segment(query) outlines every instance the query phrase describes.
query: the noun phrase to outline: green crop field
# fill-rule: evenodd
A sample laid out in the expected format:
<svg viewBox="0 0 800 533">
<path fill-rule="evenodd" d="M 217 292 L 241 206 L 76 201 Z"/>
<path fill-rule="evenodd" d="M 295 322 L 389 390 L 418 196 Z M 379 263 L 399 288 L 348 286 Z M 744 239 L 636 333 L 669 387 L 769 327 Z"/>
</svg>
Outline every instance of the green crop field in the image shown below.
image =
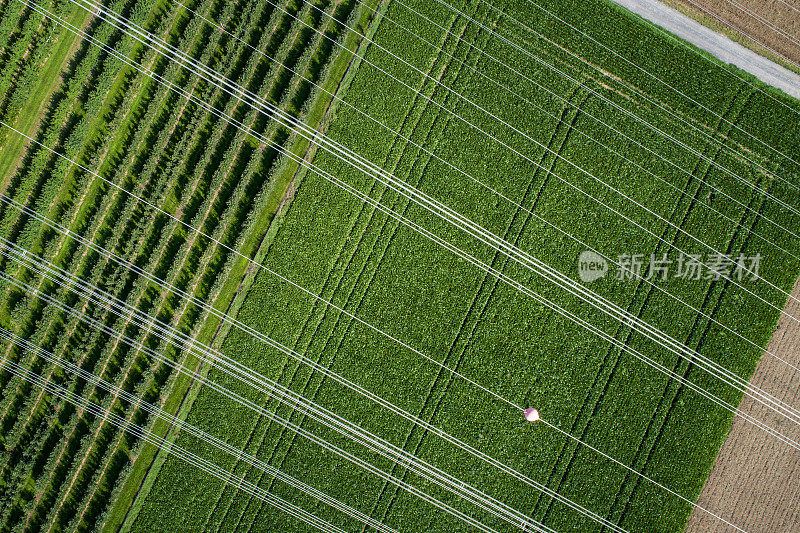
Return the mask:
<svg viewBox="0 0 800 533">
<path fill-rule="evenodd" d="M 307 531 L 310 522 L 275 508 L 266 492 L 346 531 L 366 531 L 365 515 L 397 531 L 586 531 L 661 531 L 682 531 L 731 425 L 743 391 L 704 371 L 706 360 L 749 380 L 799 275 L 800 102 L 677 41 L 606 0 L 568 1 L 456 0 L 115 0 L 96 5 L 72 0 L 0 0 L 0 328 L 0 437 L 0 528 L 4 531 Z M 301 397 L 306 411 L 227 373 L 214 352 L 247 368 L 247 378 L 276 384 Z M 138 399 L 133 402 L 10 341 L 17 336 Z M 725 275 L 676 276 L 689 256 L 711 264 L 715 255 L 734 259 Z M 608 272 L 598 280 L 581 280 L 578 259 L 587 250 L 606 256 Z M 269 473 L 278 470 L 362 513 L 360 519 Z M 371 448 L 336 428 L 325 408 L 381 443 Z M 459 226 L 418 201 L 422 192 L 475 224 Z M 643 276 L 617 276 L 616 260 L 641 258 Z M 15 364 L 41 376 L 60 392 L 26 381 Z M 758 258 L 758 273 L 737 271 L 737 258 Z M 526 422 L 518 407 L 535 407 L 545 422 Z M 668 276 L 648 269 L 652 257 L 669 266 Z M 620 307 L 616 317 L 602 311 L 598 298 Z M 324 447 L 288 427 L 293 424 L 329 445 Z M 196 466 L 181 449 L 222 470 Z M 145 429 L 146 435 L 125 430 L 118 419 Z M 87 291 L 64 281 L 67 274 L 84 281 Z M 96 405 L 94 413 L 63 391 Z M 178 418 L 155 417 L 148 404 Z M 450 477 L 426 476 L 423 464 Z M 476 239 L 476 226 L 493 235 Z M 169 341 L 170 330 L 188 341 Z"/>
</svg>

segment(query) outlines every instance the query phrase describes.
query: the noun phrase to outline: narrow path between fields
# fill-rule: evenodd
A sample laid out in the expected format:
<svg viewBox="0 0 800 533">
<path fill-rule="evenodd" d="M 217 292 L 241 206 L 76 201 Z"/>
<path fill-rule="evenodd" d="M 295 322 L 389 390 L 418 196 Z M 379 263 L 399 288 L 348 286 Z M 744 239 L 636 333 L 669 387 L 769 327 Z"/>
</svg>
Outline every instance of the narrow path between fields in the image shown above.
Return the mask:
<svg viewBox="0 0 800 533">
<path fill-rule="evenodd" d="M 655 0 L 611 0 L 645 19 L 650 21 L 711 54 L 726 63 L 732 64 L 754 75 L 764 82 L 800 100 L 800 76 L 735 42 L 727 37 L 708 28 L 684 14 Z"/>
<path fill-rule="evenodd" d="M 698 501 L 700 505 L 713 510 L 750 533 L 786 531 L 800 531 L 800 462 L 800 452 L 779 441 L 736 416 L 733 421 L 730 433 L 721 448 Z M 773 357 L 765 356 L 759 362 L 751 380 L 752 385 L 760 387 L 793 406 L 800 406 L 800 373 L 793 370 Z M 768 345 L 768 350 L 796 366 L 800 365 L 800 324 L 782 315 Z M 800 440 L 800 428 L 746 396 L 740 404 L 740 409 L 774 427 L 793 440 Z M 686 532 L 727 532 L 731 528 L 696 509 L 688 520 Z M 800 302 L 790 299 L 785 310 L 788 315 L 800 317 Z M 800 278 L 791 293 L 795 297 L 800 296 Z"/>
</svg>

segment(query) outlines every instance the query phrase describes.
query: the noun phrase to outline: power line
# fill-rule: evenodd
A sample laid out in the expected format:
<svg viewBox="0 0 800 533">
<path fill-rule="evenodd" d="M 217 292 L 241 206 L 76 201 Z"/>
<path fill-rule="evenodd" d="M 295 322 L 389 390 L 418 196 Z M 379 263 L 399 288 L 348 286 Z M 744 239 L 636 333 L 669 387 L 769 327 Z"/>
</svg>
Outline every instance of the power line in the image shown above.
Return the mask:
<svg viewBox="0 0 800 533">
<path fill-rule="evenodd" d="M 201 470 L 233 486 L 237 489 L 261 500 L 309 525 L 326 532 L 346 533 L 343 530 L 287 501 L 220 467 L 215 464 L 192 453 L 173 443 L 169 442 L 84 398 L 73 393 L 67 389 L 48 380 L 9 360 L 0 356 L 0 367 L 26 381 L 99 418 L 126 431 Z"/>
<path fill-rule="evenodd" d="M 442 241 L 435 236 L 432 236 L 432 234 L 428 233 L 427 234 L 423 232 L 424 235 L 428 237 L 441 244 L 444 242 L 445 248 L 447 243 L 443 241 Z M 347 190 L 348 190 L 355 193 L 353 194 L 357 194 L 359 193 L 351 188 L 348 189 L 346 185 L 342 185 L 340 181 L 337 185 L 343 186 Z M 419 232 L 420 228 L 412 223 L 411 222 L 412 226 L 410 227 L 417 229 Z M 372 200 L 369 198 L 363 197 L 364 200 L 369 202 Z M 520 287 L 517 287 L 520 291 L 525 292 L 524 288 Z M 517 286 L 514 284 L 513 279 L 511 284 L 513 288 Z M 408 225 L 409 221 L 406 220 L 402 222 Z M 452 250 L 453 251 L 458 254 L 459 253 L 452 248 L 447 248 Z M 391 212 L 387 212 L 390 216 L 394 216 Z M 306 163 L 304 161 L 300 161 L 301 165 Z M 471 258 L 469 257 L 464 257 L 464 258 L 469 260 Z M 502 278 L 505 281 L 509 281 L 508 279 Z M 546 306 L 548 302 L 542 302 L 540 303 L 545 303 Z M 529 292 L 526 294 L 531 295 Z M 586 326 L 586 323 L 582 325 Z M 581 324 L 580 320 L 578 323 Z M 270 141 L 266 141 L 264 142 L 268 142 Z M 378 207 L 379 209 L 382 207 Z M 566 315 L 564 316 L 568 316 L 570 315 Z M 571 317 L 569 318 L 573 318 L 575 317 Z M 662 368 L 662 370 L 666 370 L 664 369 Z M 564 310 L 559 311 L 560 312 Z"/>
<path fill-rule="evenodd" d="M 150 274 L 137 269 L 140 274 L 161 287 L 188 299 L 206 311 L 283 353 L 292 357 L 378 404 L 385 409 L 396 414 L 436 435 L 464 451 L 510 475 L 581 513 L 591 513 L 582 507 L 508 466 L 385 400 L 379 396 L 273 340 L 262 333 L 216 310 L 212 307 L 164 281 Z M 262 391 L 268 394 L 289 394 L 292 404 L 297 404 L 298 396 L 284 387 L 237 362 L 214 349 L 198 343 L 182 333 L 154 318 L 136 318 L 140 312 L 133 308 L 128 304 L 95 287 L 91 290 L 79 293 L 84 297 L 91 299 L 100 294 L 112 301 L 117 300 L 110 308 L 102 302 L 96 302 L 111 310 L 123 306 L 122 311 L 111 311 L 128 320 L 138 320 L 137 325 L 143 327 L 149 323 L 161 328 L 169 328 L 181 341 L 176 346 L 180 348 L 198 349 L 203 346 L 204 354 L 203 360 L 208 360 L 217 367 L 217 361 L 223 361 L 227 365 L 232 365 L 236 374 L 231 376 L 241 380 L 241 375 L 248 379 L 255 379 L 256 387 L 268 387 L 270 391 Z M 65 271 L 58 269 L 61 275 L 70 279 L 66 282 L 50 278 L 54 282 L 69 288 L 75 283 L 79 288 L 84 283 Z M 316 414 L 327 413 L 331 416 L 335 416 L 320 405 L 312 405 L 311 412 Z M 26 251 L 17 261 L 33 261 L 35 256 Z M 2 238 L 3 247 L 0 251 L 4 256 L 6 247 L 16 246 Z M 407 453 L 393 445 L 389 445 L 393 454 L 403 454 Z M 471 490 L 469 486 L 459 481 L 460 488 L 466 487 Z M 32 288 L 27 285 L 23 290 L 30 293 Z M 114 260 L 118 262 L 123 262 L 122 258 Z M 132 264 L 125 262 L 129 269 Z M 336 420 L 345 420 L 338 416 Z M 351 428 L 356 426 L 348 422 Z"/>
<path fill-rule="evenodd" d="M 361 458 L 334 445 L 293 423 L 276 415 L 263 407 L 166 357 L 139 342 L 113 330 L 101 322 L 79 313 L 54 299 L 0 271 L 0 278 L 22 290 L 37 297 L 61 310 L 71 316 L 88 324 L 101 332 L 118 339 L 122 342 L 175 369 L 199 383 L 245 407 L 265 418 L 300 435 L 308 440 L 372 473 L 468 523 L 477 529 L 490 533 L 495 531 L 476 520 L 444 503 L 411 485 L 375 467 Z M 336 431 L 336 427 L 314 416 L 312 412 L 303 412 L 310 418 Z M 219 366 L 220 370 L 237 379 L 244 379 L 226 366 Z M 181 344 L 180 349 L 188 349 L 194 342 Z M 354 441 L 361 444 L 357 437 Z M 378 451 L 378 455 L 387 456 Z"/>
<path fill-rule="evenodd" d="M 642 477 L 646 480 L 654 484 L 659 487 L 664 489 L 679 497 L 681 496 L 676 493 L 664 487 L 647 476 L 644 475 L 625 465 L 621 462 L 608 456 L 608 455 L 598 451 L 600 453 L 605 457 L 610 459 L 619 465 L 624 467 L 628 470 Z M 154 279 L 150 276 L 145 275 L 150 281 L 154 281 L 158 283 L 159 286 L 166 289 L 179 294 L 183 295 L 186 293 L 183 293 L 173 287 L 169 285 L 165 282 L 161 282 L 160 280 Z M 584 444 L 588 447 L 593 450 L 597 450 L 597 449 L 575 437 L 572 437 L 570 434 L 570 437 Z M 211 311 L 213 312 L 213 308 L 211 308 L 205 304 L 203 306 L 204 310 Z M 705 509 L 704 510 L 701 506 L 701 510 L 705 511 L 713 516 L 717 516 L 712 512 Z M 73 276 L 63 271 L 62 270 L 63 275 L 72 277 Z M 185 339 L 185 343 L 190 343 L 190 339 Z M 25 257 L 27 258 L 31 254 L 25 253 Z M 117 262 L 122 262 L 116 258 Z M 95 292 L 99 291 L 99 289 L 95 289 Z M 12 242 L 7 244 L 9 244 L 13 246 Z M 121 317 L 124 314 L 119 313 Z M 689 501 L 688 499 L 684 498 L 682 499 Z M 235 326 L 239 324 L 234 323 Z M 552 425 L 549 422 L 548 425 Z M 199 306 L 200 304 L 195 303 Z"/>
<path fill-rule="evenodd" d="M 701 178 L 654 150 L 648 147 L 609 123 L 599 118 L 589 110 L 581 108 L 567 98 L 546 87 L 532 78 L 466 40 L 461 40 L 470 48 L 552 96 L 568 106 L 585 115 L 630 142 L 695 180 L 722 195 L 744 209 L 793 237 L 800 239 L 800 236 L 761 213 L 757 211 Z M 535 102 L 512 90 L 481 71 L 409 29 L 385 15 L 381 19 L 392 23 L 411 35 L 430 46 L 438 53 L 449 57 L 468 68 L 480 76 L 489 80 L 492 84 L 515 98 L 532 106 L 554 119 L 559 120 L 558 117 Z M 582 136 L 588 138 L 659 181 L 683 196 L 689 196 L 686 192 L 623 154 L 582 131 L 579 127 L 573 126 L 572 129 Z M 410 7 L 401 0 L 395 0 L 395 2 L 414 14 L 452 36 L 453 32 Z M 739 222 L 720 212 L 699 198 L 692 198 L 693 201 L 722 216 L 737 226 L 742 226 Z M 796 255 L 764 238 L 757 233 L 751 232 L 757 237 L 797 259 Z M 584 87 L 583 83 L 570 77 L 577 87 Z M 562 74 L 564 73 L 548 64 L 548 68 Z M 713 143 L 720 142 L 713 137 L 708 137 Z M 502 198 L 513 203 L 500 193 L 496 192 Z M 645 94 L 641 94 L 646 99 L 650 98 Z M 541 38 L 546 39 L 543 35 L 537 33 Z M 750 161 L 745 154 L 741 156 Z M 548 146 L 546 151 L 553 152 Z M 598 68 L 588 63 L 593 68 Z M 663 108 L 670 113 L 669 109 Z"/>
<path fill-rule="evenodd" d="M 644 331 L 649 338 L 682 357 L 690 357 L 714 368 L 718 372 L 722 372 L 729 380 L 740 381 L 742 387 L 747 387 L 746 382 L 726 369 L 676 341 L 637 317 L 565 276 L 545 263 L 510 244 L 440 202 L 393 176 L 334 141 L 314 132 L 309 140 L 350 164 L 454 226 L 574 295 L 590 303 L 624 324 L 640 326 L 638 332 Z M 118 23 L 122 23 L 147 39 L 173 51 L 184 61 L 210 73 L 211 77 L 229 86 L 235 87 L 237 92 L 252 98 L 251 93 L 201 65 L 170 45 L 154 37 L 149 32 L 137 30 L 135 26 L 115 14 L 110 14 Z M 273 113 L 272 118 L 283 113 L 286 126 L 296 130 L 309 129 L 295 118 L 287 115 L 271 104 L 258 100 L 259 105 L 266 105 Z M 781 312 L 785 311 L 757 295 L 728 276 L 722 277 Z M 674 246 L 632 220 L 628 219 L 669 245 Z M 789 294 L 768 281 L 763 281 L 792 298 Z M 145 45 L 144 40 L 130 34 Z M 767 395 L 769 401 L 776 401 L 771 396 Z M 710 372 L 704 365 L 698 366 Z M 783 403 L 777 400 L 776 405 Z"/>
<path fill-rule="evenodd" d="M 293 477 L 247 453 L 181 419 L 170 414 L 119 387 L 115 386 L 92 373 L 39 347 L 16 335 L 12 332 L 0 327 L 0 337 L 35 355 L 40 358 L 77 376 L 89 383 L 158 418 L 208 444 L 265 473 L 356 520 L 378 531 L 386 533 L 397 533 L 395 530 L 309 485 Z M 138 426 L 140 430 L 144 430 L 144 426 Z"/>
</svg>

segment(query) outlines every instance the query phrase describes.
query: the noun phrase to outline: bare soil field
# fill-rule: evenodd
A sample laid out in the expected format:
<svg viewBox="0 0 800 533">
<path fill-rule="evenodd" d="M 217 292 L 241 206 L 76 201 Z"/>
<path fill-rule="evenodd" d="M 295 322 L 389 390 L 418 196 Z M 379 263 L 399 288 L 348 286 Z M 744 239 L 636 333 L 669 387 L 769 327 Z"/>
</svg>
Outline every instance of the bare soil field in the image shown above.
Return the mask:
<svg viewBox="0 0 800 533">
<path fill-rule="evenodd" d="M 800 486 L 797 482 L 800 471 L 800 452 L 755 427 L 740 416 L 735 416 L 730 433 L 720 451 L 698 501 L 699 505 L 711 510 L 750 532 L 800 531 Z M 800 405 L 800 373 L 770 355 L 763 355 L 750 382 L 793 406 Z M 800 323 L 786 316 L 800 317 L 800 302 L 791 298 L 768 346 L 769 351 L 794 366 L 800 366 Z M 800 428 L 746 396 L 739 405 L 741 410 L 777 429 L 793 440 L 800 440 Z M 686 532 L 704 532 L 731 531 L 730 527 L 696 508 L 688 520 Z M 800 279 L 792 292 L 794 298 L 800 297 Z"/>
<path fill-rule="evenodd" d="M 776 61 L 797 71 L 800 66 L 800 0 L 665 0 L 664 3 L 678 9 L 707 26 Z"/>
</svg>

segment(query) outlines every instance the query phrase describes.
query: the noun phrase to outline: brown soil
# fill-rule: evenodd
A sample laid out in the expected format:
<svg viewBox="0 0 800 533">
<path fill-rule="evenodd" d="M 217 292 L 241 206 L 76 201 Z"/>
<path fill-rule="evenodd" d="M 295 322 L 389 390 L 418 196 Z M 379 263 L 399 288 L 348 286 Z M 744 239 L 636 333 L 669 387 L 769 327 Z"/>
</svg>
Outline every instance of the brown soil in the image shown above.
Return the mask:
<svg viewBox="0 0 800 533">
<path fill-rule="evenodd" d="M 721 448 L 697 503 L 751 533 L 800 531 L 800 452 L 736 416 L 729 435 Z M 800 373 L 766 353 L 761 359 L 750 382 L 794 407 L 800 405 Z M 795 366 L 800 366 L 800 324 L 783 314 L 768 345 L 769 351 Z M 742 411 L 760 420 L 795 441 L 800 441 L 800 427 L 773 412 L 746 396 L 739 406 Z M 732 528 L 696 508 L 687 523 L 687 532 L 729 532 Z M 800 318 L 800 302 L 790 300 L 785 310 L 788 315 Z M 800 297 L 800 279 L 792 291 L 793 297 Z"/>
<path fill-rule="evenodd" d="M 728 36 L 763 55 L 786 65 L 791 65 L 795 71 L 800 67 L 800 0 L 661 0 L 666 4 L 677 8 L 702 23 Z"/>
</svg>

